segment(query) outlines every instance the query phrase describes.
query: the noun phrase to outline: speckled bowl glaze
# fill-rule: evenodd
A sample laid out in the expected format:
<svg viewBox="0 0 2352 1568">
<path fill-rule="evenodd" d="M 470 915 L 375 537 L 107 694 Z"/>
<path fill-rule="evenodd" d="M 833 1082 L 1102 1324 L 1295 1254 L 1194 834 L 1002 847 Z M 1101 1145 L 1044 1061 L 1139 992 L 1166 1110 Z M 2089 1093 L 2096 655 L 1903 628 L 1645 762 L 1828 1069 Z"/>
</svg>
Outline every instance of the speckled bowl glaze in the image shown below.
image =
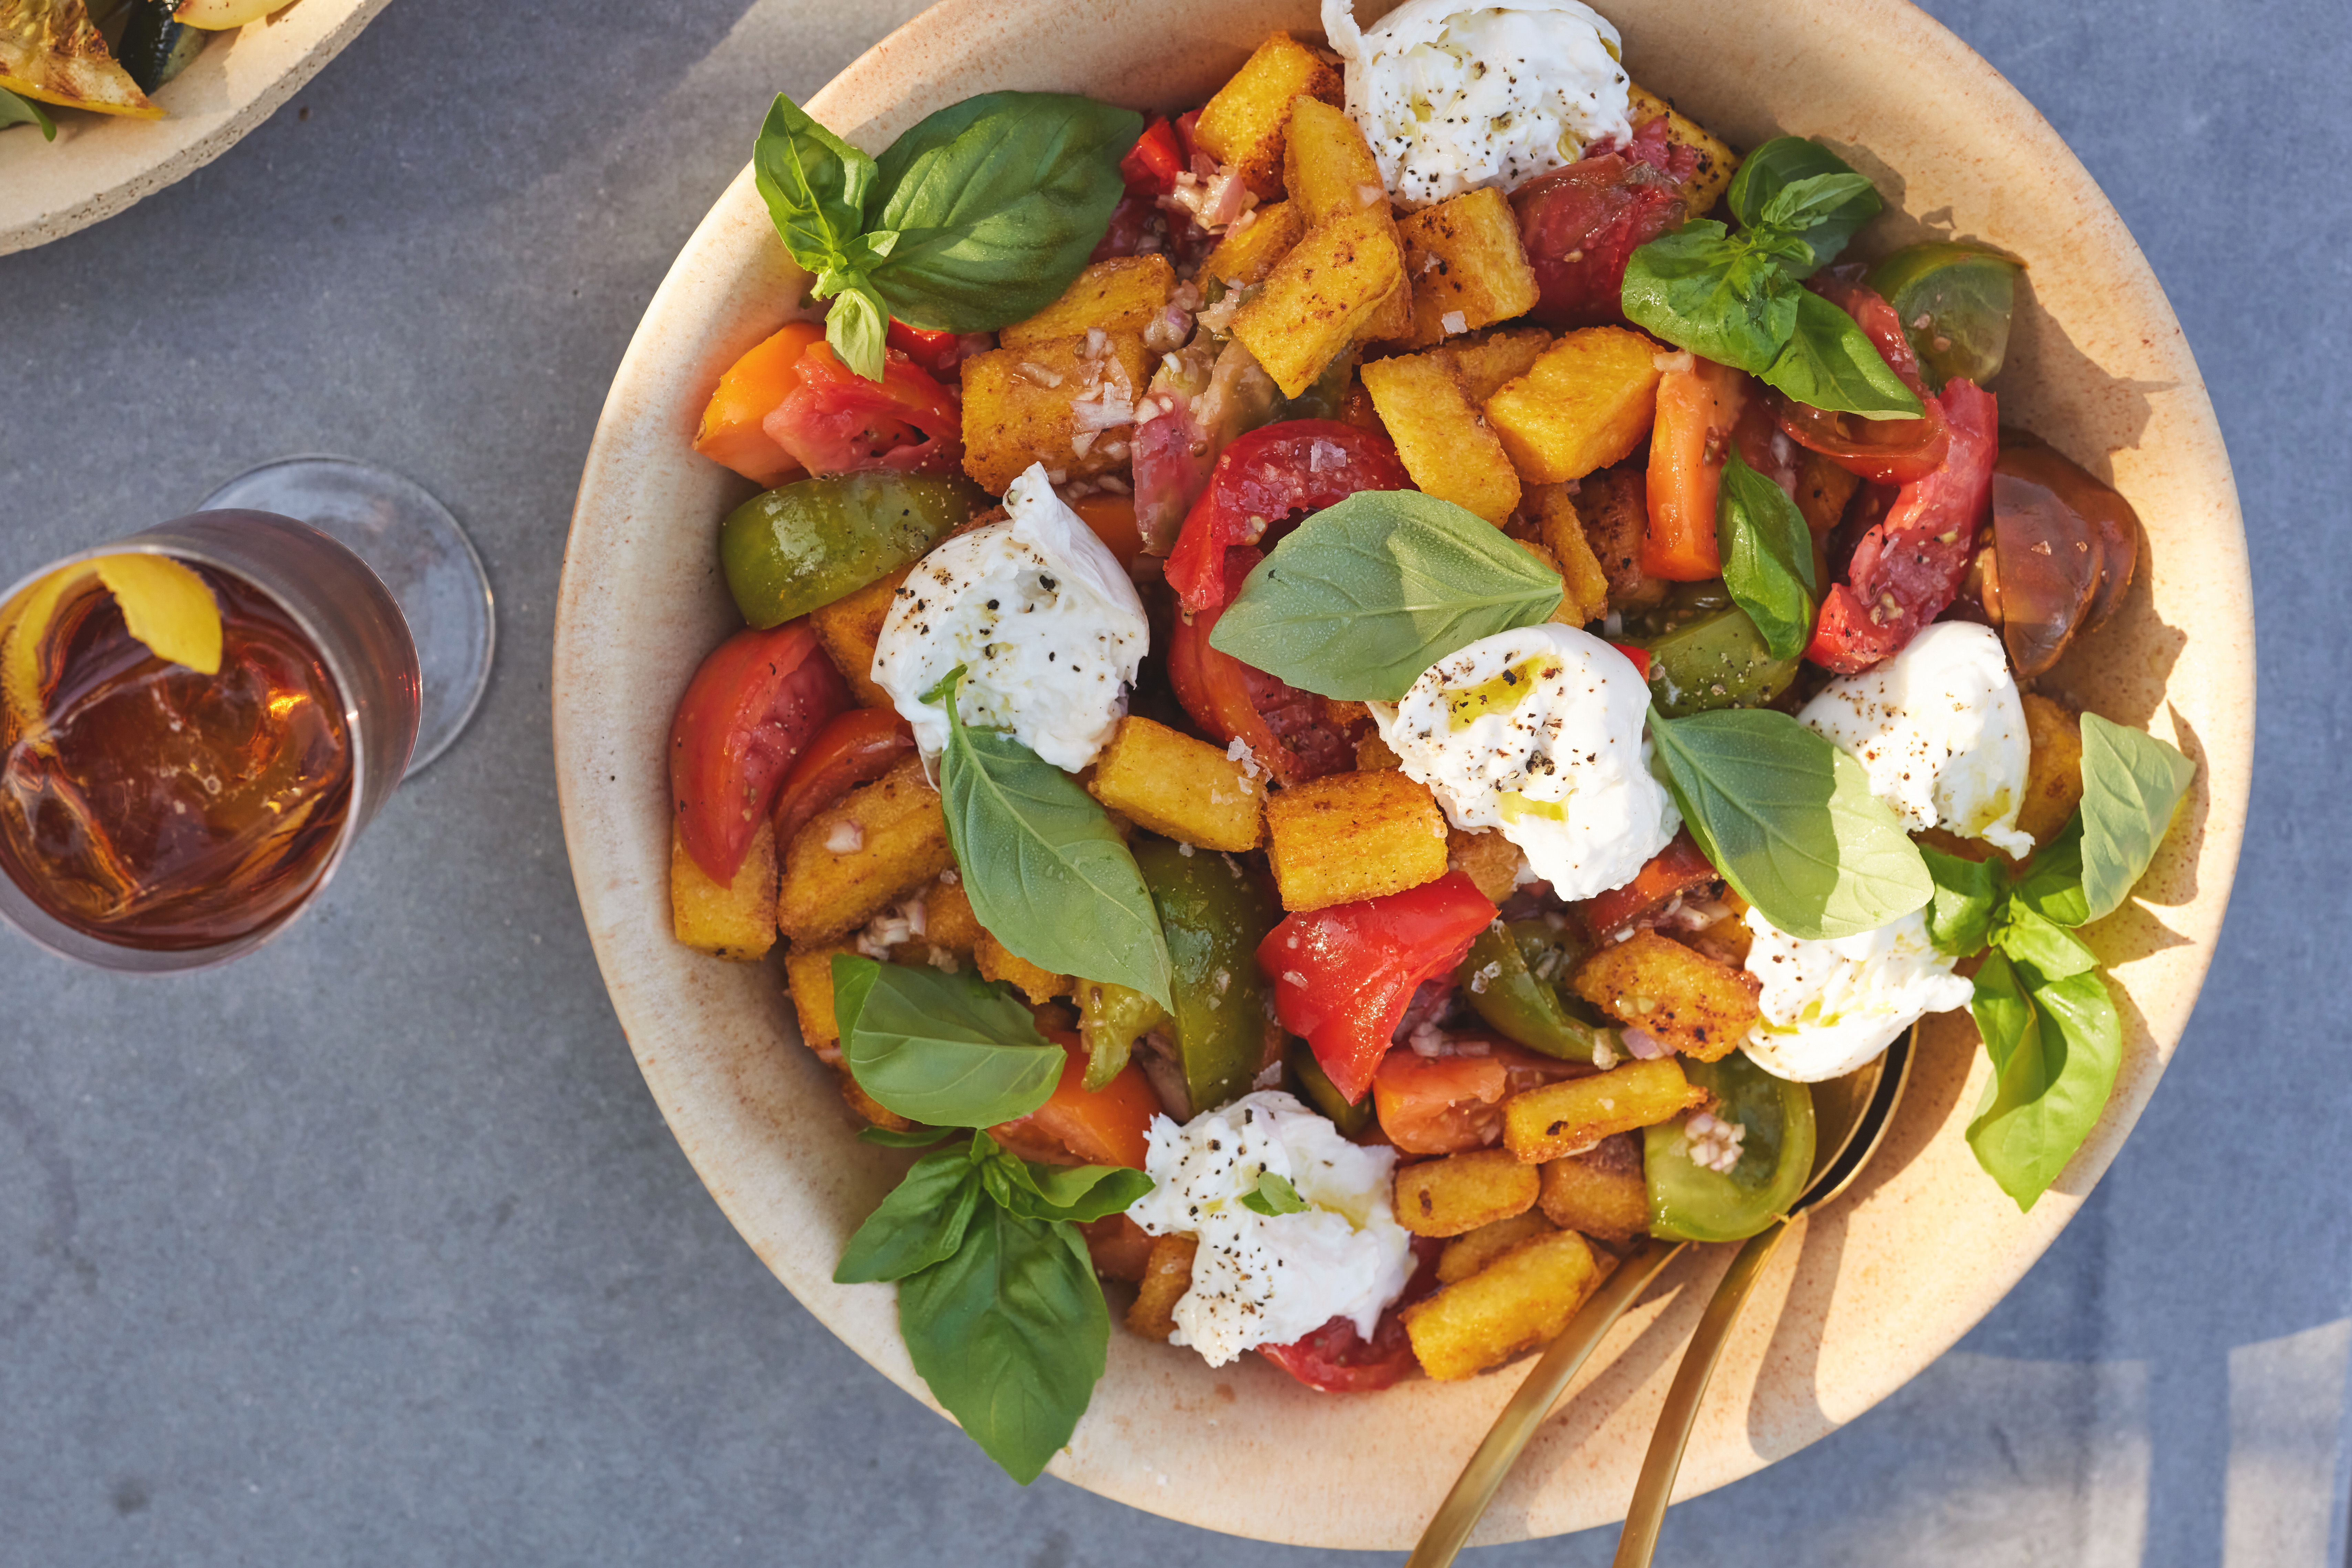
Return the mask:
<svg viewBox="0 0 2352 1568">
<path fill-rule="evenodd" d="M 1788 1455 L 1871 1407 L 1949 1347 L 2022 1276 L 2080 1205 L 2144 1108 L 2189 1016 L 2226 906 L 2247 802 L 2255 690 L 2247 551 L 2226 456 L 2199 374 L 2165 297 L 2114 210 L 2043 119 L 1984 62 L 1922 13 L 1892 0 L 1615 0 L 1632 73 L 1738 146 L 1786 132 L 1819 137 L 1874 179 L 1894 209 L 1867 237 L 1878 248 L 1945 234 L 1999 244 L 2032 268 L 2000 393 L 2004 421 L 2031 426 L 2120 488 L 2147 521 L 2149 560 L 2120 617 L 2044 682 L 2046 689 L 2172 739 L 2200 764 L 2192 797 L 2135 903 L 2088 933 L 2117 983 L 2127 1055 L 2109 1112 L 2056 1188 L 2023 1215 L 1974 1164 L 1962 1132 L 1987 1074 L 1964 1014 L 1936 1023 L 1891 1140 L 1856 1188 L 1781 1248 L 1726 1351 L 1681 1473 L 1680 1496 L 1707 1491 Z M 552 703 L 563 816 L 580 897 L 614 1004 L 668 1125 L 730 1220 L 793 1293 L 886 1376 L 925 1398 L 898 1338 L 890 1288 L 832 1284 L 845 1238 L 893 1182 L 906 1157 L 857 1144 L 828 1070 L 798 1046 L 777 969 L 702 958 L 669 938 L 664 740 L 674 703 L 701 656 L 737 623 L 718 574 L 713 529 L 744 484 L 688 450 L 699 410 L 721 369 L 793 311 L 800 279 L 772 233 L 747 169 L 717 203 L 655 298 L 614 381 L 583 475 L 562 584 Z M 1256 1358 L 1213 1372 L 1192 1354 L 1114 1332 L 1108 1372 L 1055 1475 L 1145 1510 L 1223 1531 L 1306 1545 L 1402 1549 L 1415 1537 L 1519 1376 L 1515 1367 L 1460 1384 L 1414 1381 L 1376 1396 L 1318 1396 Z M 1200 102 L 1271 28 L 1317 29 L 1309 5 L 1254 0 L 949 0 L 874 47 L 808 106 L 824 123 L 874 152 L 929 110 L 989 89 L 1061 89 L 1156 108 Z M 1687 1255 L 1617 1328 L 1500 1493 L 1479 1540 L 1550 1535 L 1620 1518 L 1679 1351 L 1731 1248 Z"/>
<path fill-rule="evenodd" d="M 0 135 L 0 256 L 47 243 L 112 216 L 213 161 L 268 117 L 355 37 L 388 0 L 300 0 L 272 16 L 215 37 L 185 72 L 153 95 L 169 111 L 163 120 L 135 120 L 68 110 L 57 110 L 58 135 L 53 144 L 28 129 Z"/>
</svg>

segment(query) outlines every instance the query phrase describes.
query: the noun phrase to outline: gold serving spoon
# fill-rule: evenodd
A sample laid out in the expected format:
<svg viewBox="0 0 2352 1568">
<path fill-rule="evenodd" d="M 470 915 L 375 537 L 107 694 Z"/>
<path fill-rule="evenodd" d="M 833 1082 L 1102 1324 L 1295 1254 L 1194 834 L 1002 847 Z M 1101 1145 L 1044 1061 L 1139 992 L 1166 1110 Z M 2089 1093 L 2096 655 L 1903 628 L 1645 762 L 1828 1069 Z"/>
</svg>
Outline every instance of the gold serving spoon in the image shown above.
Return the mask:
<svg viewBox="0 0 2352 1568">
<path fill-rule="evenodd" d="M 1688 1243 L 1652 1238 L 1619 1266 L 1552 1342 L 1506 1407 L 1425 1530 L 1405 1568 L 1444 1568 L 1453 1562 L 1518 1456 L 1582 1363 L 1625 1310 Z M 1789 1226 L 1785 1217 L 1747 1241 L 1712 1298 L 1676 1373 L 1643 1466 L 1612 1568 L 1636 1568 L 1648 1563 L 1705 1387 L 1740 1307 Z M 1874 1152 L 1901 1097 L 1916 1044 L 1916 1029 L 1878 1058 L 1846 1077 L 1813 1086 L 1818 1142 L 1813 1180 L 1790 1208 L 1791 1216 L 1841 1194 Z"/>
</svg>

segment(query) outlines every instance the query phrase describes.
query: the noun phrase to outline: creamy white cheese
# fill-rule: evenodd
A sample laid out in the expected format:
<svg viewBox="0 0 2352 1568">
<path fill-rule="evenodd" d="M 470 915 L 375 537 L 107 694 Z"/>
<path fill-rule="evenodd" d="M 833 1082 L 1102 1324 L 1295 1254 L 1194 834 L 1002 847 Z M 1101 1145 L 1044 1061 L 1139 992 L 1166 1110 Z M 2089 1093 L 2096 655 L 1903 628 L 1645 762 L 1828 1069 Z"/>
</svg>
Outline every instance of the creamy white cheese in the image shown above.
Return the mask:
<svg viewBox="0 0 2352 1568">
<path fill-rule="evenodd" d="M 944 749 L 950 731 L 943 705 L 922 700 L 958 664 L 967 667 L 959 710 L 967 725 L 1006 730 L 1045 761 L 1072 773 L 1087 765 L 1109 740 L 1126 709 L 1126 691 L 1148 647 L 1149 626 L 1134 585 L 1114 554 L 1053 490 L 1042 465 L 1032 465 L 1004 493 L 1008 518 L 947 540 L 924 557 L 899 590 L 880 634 L 870 674 L 910 724 L 927 763 Z"/>
<path fill-rule="evenodd" d="M 1526 855 L 1533 878 L 1548 881 L 1559 898 L 1572 902 L 1625 884 L 1672 838 L 1681 823 L 1671 798 L 1649 771 L 1643 729 L 1650 691 L 1637 670 L 1615 647 L 1580 630 L 1549 623 L 1492 636 L 1467 646 L 1423 673 L 1398 705 L 1370 704 L 1379 731 L 1410 776 L 1432 789 L 1454 826 L 1465 830 L 1496 828 Z"/>
<path fill-rule="evenodd" d="M 1390 195 L 1409 207 L 1420 207 L 1484 186 L 1510 187 L 1580 158 L 1587 145 L 1604 137 L 1630 138 L 1628 79 L 1618 60 L 1619 33 L 1607 20 L 1577 0 L 1516 0 L 1508 5 L 1463 6 L 1455 0 L 1409 0 L 1366 31 L 1359 31 L 1348 0 L 1323 0 L 1322 16 L 1328 41 L 1345 61 L 1347 110 L 1370 143 Z"/>
<path fill-rule="evenodd" d="M 2017 857 L 2031 852 L 2032 840 L 2015 826 L 2027 779 L 2030 744 L 2021 700 L 1999 635 L 1982 625 L 1958 621 L 1931 624 L 1895 656 L 1869 670 L 1834 679 L 1800 712 L 1800 721 L 1862 761 L 1873 791 L 1913 832 L 1935 826 L 1987 841 Z"/>
<path fill-rule="evenodd" d="M 1928 938 L 1924 911 L 1916 910 L 1869 932 L 1827 941 L 1800 939 L 1781 932 L 1752 907 L 1744 918 L 1755 938 L 1744 967 L 1760 980 L 1759 1019 L 1742 1047 L 1759 1067 L 1782 1079 L 1812 1083 L 1840 1077 L 1872 1060 L 1926 1014 L 1964 1006 L 1971 999 L 1972 984 L 1952 973 L 1955 960 L 1935 949 Z"/>
<path fill-rule="evenodd" d="M 1337 1317 L 1347 1317 L 1368 1341 L 1381 1312 L 1402 1292 L 1412 1271 L 1409 1234 L 1394 1220 L 1391 1202 L 1395 1151 L 1349 1143 L 1331 1124 L 1286 1092 L 1259 1090 L 1180 1126 L 1163 1115 L 1150 1129 L 1147 1170 L 1156 1186 L 1127 1212 L 1136 1224 L 1151 1235 L 1187 1234 L 1199 1238 L 1188 1291 L 1171 1309 L 1176 1327 L 1170 1342 L 1196 1349 L 1212 1366 L 1223 1365 L 1253 1347 L 1292 1343 Z M 1310 1208 L 1292 1214 L 1264 1215 L 1243 1205 L 1265 1172 L 1286 1178 Z"/>
</svg>

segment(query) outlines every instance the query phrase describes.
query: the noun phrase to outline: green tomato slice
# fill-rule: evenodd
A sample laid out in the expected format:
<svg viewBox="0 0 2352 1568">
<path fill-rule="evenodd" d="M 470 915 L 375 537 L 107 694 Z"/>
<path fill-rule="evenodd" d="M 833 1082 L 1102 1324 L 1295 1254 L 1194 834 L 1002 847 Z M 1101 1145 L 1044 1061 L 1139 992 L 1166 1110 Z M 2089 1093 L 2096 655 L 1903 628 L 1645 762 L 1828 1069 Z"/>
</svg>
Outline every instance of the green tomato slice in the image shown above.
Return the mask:
<svg viewBox="0 0 2352 1568">
<path fill-rule="evenodd" d="M 733 510 L 720 525 L 719 552 L 723 574 L 740 612 L 751 626 L 764 630 L 835 602 L 922 555 L 990 501 L 978 487 L 962 479 L 874 471 L 803 479 L 764 492 Z"/>
<path fill-rule="evenodd" d="M 1715 1096 L 1714 1115 L 1745 1129 L 1738 1160 L 1727 1173 L 1695 1163 L 1682 1119 L 1650 1127 L 1644 1132 L 1644 1175 L 1649 1196 L 1651 1235 L 1670 1239 L 1708 1242 L 1745 1239 L 1785 1215 L 1810 1181 L 1815 1154 L 1815 1121 L 1809 1086 L 1774 1078 L 1737 1051 L 1717 1063 L 1683 1062 L 1688 1079 Z"/>
<path fill-rule="evenodd" d="M 1868 286 L 1886 299 L 1896 313 L 1935 390 L 1954 377 L 1982 384 L 2000 371 L 2004 361 L 2021 264 L 1987 247 L 1941 241 L 1918 244 L 1895 251 L 1879 263 L 1867 277 Z"/>
<path fill-rule="evenodd" d="M 1655 709 L 1669 719 L 1718 709 L 1763 707 L 1773 701 L 1793 683 L 1802 658 L 1776 658 L 1748 614 L 1734 605 L 1676 626 L 1643 643 L 1651 657 L 1649 679 Z"/>
</svg>

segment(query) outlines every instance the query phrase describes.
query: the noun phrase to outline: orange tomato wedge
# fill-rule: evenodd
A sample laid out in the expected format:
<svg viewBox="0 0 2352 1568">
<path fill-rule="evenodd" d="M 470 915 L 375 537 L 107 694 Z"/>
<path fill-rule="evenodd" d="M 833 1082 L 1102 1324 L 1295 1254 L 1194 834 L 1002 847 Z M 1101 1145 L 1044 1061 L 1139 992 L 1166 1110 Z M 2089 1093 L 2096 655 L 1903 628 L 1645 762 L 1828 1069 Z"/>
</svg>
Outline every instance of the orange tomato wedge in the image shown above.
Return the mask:
<svg viewBox="0 0 2352 1568">
<path fill-rule="evenodd" d="M 1648 522 L 1639 563 L 1646 574 L 1672 581 L 1705 581 L 1722 574 L 1717 539 L 1717 509 L 1719 478 L 1748 391 L 1748 377 L 1737 369 L 1696 357 L 1691 370 L 1667 372 L 1659 383 L 1647 480 Z"/>
<path fill-rule="evenodd" d="M 762 421 L 799 385 L 798 362 L 810 347 L 824 338 L 822 323 L 794 321 L 740 356 L 723 375 L 705 410 L 693 449 L 769 489 L 801 472 L 799 464 L 762 429 Z"/>
<path fill-rule="evenodd" d="M 1087 1092 L 1083 1086 L 1087 1053 L 1075 1039 L 1056 1030 L 1047 1032 L 1068 1054 L 1068 1063 L 1051 1098 L 1030 1116 L 989 1130 L 998 1142 L 1021 1157 L 1042 1163 L 1121 1165 L 1141 1170 L 1146 1164 L 1149 1126 L 1161 1107 L 1138 1066 L 1130 1062 L 1100 1091 Z"/>
<path fill-rule="evenodd" d="M 1132 497 L 1104 493 L 1079 498 L 1067 503 L 1118 559 L 1122 566 L 1131 567 L 1144 548 Z"/>
</svg>

